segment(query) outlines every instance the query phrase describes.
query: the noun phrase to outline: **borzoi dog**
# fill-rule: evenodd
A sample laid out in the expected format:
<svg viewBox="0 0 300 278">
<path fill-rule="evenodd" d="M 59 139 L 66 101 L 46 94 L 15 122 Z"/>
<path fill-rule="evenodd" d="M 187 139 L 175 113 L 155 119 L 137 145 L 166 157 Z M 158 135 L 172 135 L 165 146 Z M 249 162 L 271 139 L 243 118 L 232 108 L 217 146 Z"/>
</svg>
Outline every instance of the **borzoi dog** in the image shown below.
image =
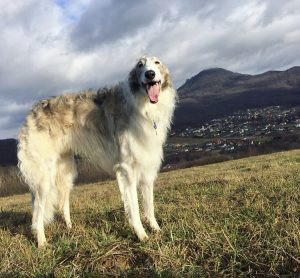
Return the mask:
<svg viewBox="0 0 300 278">
<path fill-rule="evenodd" d="M 172 85 L 168 69 L 160 60 L 154 57 L 141 57 L 131 71 L 128 80 L 110 88 L 100 89 L 96 92 L 90 91 L 84 91 L 78 94 L 68 94 L 40 101 L 32 109 L 27 117 L 24 126 L 20 129 L 18 152 L 19 168 L 32 193 L 32 202 L 33 208 L 32 227 L 37 236 L 38 246 L 43 246 L 46 242 L 44 230 L 44 225 L 52 220 L 55 208 L 62 210 L 67 227 L 71 228 L 69 201 L 70 192 L 77 173 L 73 154 L 77 153 L 89 159 L 95 166 L 100 168 L 116 178 L 129 222 L 140 240 L 146 240 L 148 237 L 141 222 L 139 210 L 137 188 L 141 188 L 145 216 L 151 227 L 156 231 L 161 230 L 154 215 L 153 192 L 153 184 L 155 180 L 163 158 L 163 146 L 169 129 L 176 101 L 176 92 Z"/>
</svg>

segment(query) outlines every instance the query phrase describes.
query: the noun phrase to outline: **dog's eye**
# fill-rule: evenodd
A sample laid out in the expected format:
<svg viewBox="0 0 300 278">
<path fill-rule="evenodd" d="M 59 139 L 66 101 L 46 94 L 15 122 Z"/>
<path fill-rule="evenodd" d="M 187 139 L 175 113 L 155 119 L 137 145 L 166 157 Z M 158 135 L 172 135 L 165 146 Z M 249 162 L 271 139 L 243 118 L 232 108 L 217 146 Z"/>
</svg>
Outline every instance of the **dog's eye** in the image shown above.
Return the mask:
<svg viewBox="0 0 300 278">
<path fill-rule="evenodd" d="M 144 65 L 143 64 L 142 62 L 138 62 L 137 66 L 140 68 Z"/>
<path fill-rule="evenodd" d="M 155 64 L 160 64 L 160 62 L 159 61 L 155 61 Z"/>
</svg>

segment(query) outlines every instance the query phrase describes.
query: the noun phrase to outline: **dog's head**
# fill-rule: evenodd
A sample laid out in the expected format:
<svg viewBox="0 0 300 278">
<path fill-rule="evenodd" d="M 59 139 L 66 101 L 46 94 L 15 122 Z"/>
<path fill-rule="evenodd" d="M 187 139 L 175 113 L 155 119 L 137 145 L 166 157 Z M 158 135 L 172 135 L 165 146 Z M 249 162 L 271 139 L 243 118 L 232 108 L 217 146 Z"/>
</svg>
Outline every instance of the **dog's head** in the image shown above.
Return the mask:
<svg viewBox="0 0 300 278">
<path fill-rule="evenodd" d="M 135 93 L 140 93 L 149 98 L 150 103 L 157 103 L 159 100 L 159 96 L 166 88 L 171 86 L 171 82 L 168 69 L 158 58 L 154 57 L 148 57 L 142 56 L 138 61 L 135 66 L 131 71 L 129 75 L 129 82 L 131 90 Z"/>
</svg>

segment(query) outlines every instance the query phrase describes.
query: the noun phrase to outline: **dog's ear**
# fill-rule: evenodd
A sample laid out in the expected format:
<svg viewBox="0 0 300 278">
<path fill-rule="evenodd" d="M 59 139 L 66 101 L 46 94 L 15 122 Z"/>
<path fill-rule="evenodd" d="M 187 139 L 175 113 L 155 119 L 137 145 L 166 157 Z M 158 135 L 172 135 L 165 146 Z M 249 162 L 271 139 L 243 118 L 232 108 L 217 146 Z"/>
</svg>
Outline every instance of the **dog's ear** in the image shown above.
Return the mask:
<svg viewBox="0 0 300 278">
<path fill-rule="evenodd" d="M 172 83 L 170 75 L 168 68 L 164 65 L 162 65 L 162 69 L 161 74 L 163 75 L 164 79 L 164 81 L 162 85 L 162 89 L 169 87 L 172 87 Z"/>
<path fill-rule="evenodd" d="M 129 74 L 129 77 L 128 78 L 129 84 L 131 91 L 135 92 L 139 89 L 140 85 L 138 81 L 138 75 L 137 77 L 136 67 L 134 67 Z"/>
</svg>

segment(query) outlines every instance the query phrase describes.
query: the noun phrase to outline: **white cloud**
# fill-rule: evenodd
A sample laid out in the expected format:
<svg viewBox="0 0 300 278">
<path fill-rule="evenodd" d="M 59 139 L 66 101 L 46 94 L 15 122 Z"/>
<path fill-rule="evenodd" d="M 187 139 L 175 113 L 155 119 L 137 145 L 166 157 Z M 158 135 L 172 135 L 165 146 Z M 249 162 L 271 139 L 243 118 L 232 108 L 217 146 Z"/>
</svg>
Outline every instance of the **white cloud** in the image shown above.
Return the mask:
<svg viewBox="0 0 300 278">
<path fill-rule="evenodd" d="M 23 104 L 12 101 L 13 102 L 3 103 L 2 102 L 1 113 L 10 113 L 23 112 L 25 110 L 29 109 L 32 104 L 33 103 L 27 103 Z"/>
<path fill-rule="evenodd" d="M 10 117 L 8 116 L 4 116 L 0 118 L 0 128 L 4 127 L 5 126 L 9 123 L 10 119 Z"/>
<path fill-rule="evenodd" d="M 199 0 L 182 1 L 174 0 L 171 6 L 168 0 L 121 1 L 113 0 L 98 1 L 94 0 L 31 0 L 17 1 L 1 0 L 0 5 L 0 55 L 0 138 L 15 136 L 30 105 L 38 99 L 66 91 L 108 85 L 126 77 L 127 72 L 138 56 L 145 54 L 160 56 L 170 67 L 175 85 L 179 86 L 188 78 L 205 68 L 212 67 L 221 67 L 246 73 L 257 73 L 272 69 L 283 69 L 300 64 L 299 52 L 300 38 L 299 28 L 300 24 L 300 1 L 268 0 L 264 1 L 252 0 L 211 1 Z"/>
</svg>

